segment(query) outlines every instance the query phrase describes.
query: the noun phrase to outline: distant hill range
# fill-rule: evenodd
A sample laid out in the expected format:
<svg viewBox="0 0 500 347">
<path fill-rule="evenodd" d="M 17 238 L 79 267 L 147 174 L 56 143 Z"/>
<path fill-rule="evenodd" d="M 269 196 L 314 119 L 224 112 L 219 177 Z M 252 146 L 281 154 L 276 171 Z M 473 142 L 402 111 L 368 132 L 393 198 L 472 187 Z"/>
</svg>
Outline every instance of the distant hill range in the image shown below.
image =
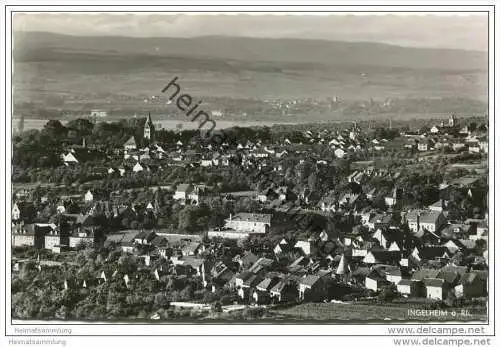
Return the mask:
<svg viewBox="0 0 500 347">
<path fill-rule="evenodd" d="M 33 32 L 14 34 L 14 101 L 16 114 L 22 113 L 31 118 L 46 118 L 45 111 L 54 116 L 79 114 L 102 108 L 110 114 L 126 117 L 147 112 L 169 119 L 186 116 L 177 115 L 173 105 L 166 106 L 163 96 L 151 101 L 152 96 L 160 96 L 163 88 L 173 77 L 178 77 L 183 91 L 202 101 L 206 110 L 222 110 L 226 119 L 268 120 L 282 122 L 300 120 L 312 121 L 349 118 L 353 115 L 373 114 L 389 112 L 405 114 L 418 113 L 422 114 L 455 112 L 473 114 L 482 113 L 487 107 L 487 53 L 462 50 L 409 48 L 375 43 L 356 43 L 298 39 L 270 39 L 235 37 L 155 38 L 69 36 L 50 33 Z M 381 111 L 372 100 L 381 104 L 388 103 L 392 106 Z M 372 106 L 342 103 L 346 101 L 365 102 Z M 294 101 L 289 105 L 275 103 L 276 99 Z M 314 102 L 323 101 L 322 107 Z M 324 100 L 336 100 L 334 104 Z"/>
<path fill-rule="evenodd" d="M 466 71 L 488 71 L 488 57 L 487 52 L 445 49 L 410 48 L 376 43 L 294 39 L 270 39 L 239 37 L 226 37 L 212 36 L 189 38 L 146 38 L 124 37 L 82 36 L 71 36 L 41 32 L 16 32 L 14 36 L 14 59 L 18 62 L 27 62 L 52 60 L 65 55 L 69 57 L 76 55 L 80 57 L 105 56 L 113 57 L 134 56 L 150 56 L 152 60 L 162 57 L 178 58 L 187 57 L 193 59 L 234 61 L 290 63 L 298 67 L 304 64 L 312 64 L 342 66 L 367 66 L 389 68 L 453 70 Z"/>
</svg>

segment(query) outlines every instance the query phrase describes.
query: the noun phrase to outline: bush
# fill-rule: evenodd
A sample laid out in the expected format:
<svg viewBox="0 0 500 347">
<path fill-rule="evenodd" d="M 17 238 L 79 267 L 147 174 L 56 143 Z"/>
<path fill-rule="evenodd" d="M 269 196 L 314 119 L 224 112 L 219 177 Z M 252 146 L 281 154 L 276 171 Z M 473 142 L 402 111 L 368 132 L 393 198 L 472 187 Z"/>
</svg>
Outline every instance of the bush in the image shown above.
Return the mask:
<svg viewBox="0 0 500 347">
<path fill-rule="evenodd" d="M 387 285 L 383 287 L 378 296 L 378 300 L 382 302 L 390 302 L 396 298 L 398 294 L 397 289 L 395 285 L 391 283 L 390 285 Z"/>
</svg>

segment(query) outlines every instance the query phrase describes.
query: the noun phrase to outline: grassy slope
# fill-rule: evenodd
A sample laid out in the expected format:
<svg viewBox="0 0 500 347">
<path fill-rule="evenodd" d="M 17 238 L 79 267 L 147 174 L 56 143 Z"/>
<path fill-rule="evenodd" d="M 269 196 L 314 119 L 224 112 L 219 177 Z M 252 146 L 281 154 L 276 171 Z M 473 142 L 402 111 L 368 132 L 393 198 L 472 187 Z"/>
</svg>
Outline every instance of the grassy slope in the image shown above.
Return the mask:
<svg viewBox="0 0 500 347">
<path fill-rule="evenodd" d="M 432 317 L 426 317 L 412 316 L 408 311 L 410 307 L 404 306 L 365 305 L 349 304 L 321 303 L 307 303 L 285 309 L 276 311 L 277 315 L 282 315 L 284 319 L 315 320 L 338 320 L 361 321 L 381 321 L 388 317 L 391 320 L 402 320 L 406 321 L 410 320 L 421 321 L 450 321 L 454 320 L 461 321 L 483 321 L 487 318 L 485 314 L 473 314 L 470 316 L 460 315 L 461 309 L 450 309 L 448 316 Z M 456 319 L 452 318 L 451 311 L 457 312 Z"/>
</svg>

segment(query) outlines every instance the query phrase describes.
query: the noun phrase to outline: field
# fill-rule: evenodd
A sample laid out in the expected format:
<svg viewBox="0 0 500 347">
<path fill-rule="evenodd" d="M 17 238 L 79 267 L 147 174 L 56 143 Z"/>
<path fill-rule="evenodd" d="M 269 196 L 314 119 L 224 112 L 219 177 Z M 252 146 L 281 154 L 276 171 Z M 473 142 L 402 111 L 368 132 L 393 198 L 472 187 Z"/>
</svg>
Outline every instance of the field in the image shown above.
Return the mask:
<svg viewBox="0 0 500 347">
<path fill-rule="evenodd" d="M 23 104 L 41 108 L 88 112 L 91 108 L 101 108 L 118 111 L 123 110 L 130 116 L 130 110 L 170 115 L 176 110 L 166 108 L 165 102 L 152 105 L 144 102 L 145 98 L 159 95 L 166 84 L 175 77 L 179 77 L 179 86 L 197 100 L 202 99 L 207 110 L 224 109 L 227 103 L 210 102 L 210 98 L 225 98 L 229 100 L 308 99 L 340 98 L 346 100 L 385 100 L 389 98 L 467 98 L 485 102 L 487 98 L 487 66 L 484 53 L 478 52 L 415 49 L 375 44 L 350 44 L 338 42 L 298 40 L 251 40 L 243 38 L 156 39 L 119 38 L 83 38 L 42 33 L 33 33 L 17 38 L 14 53 L 14 99 L 17 109 Z M 289 121 L 298 122 L 346 118 L 339 114 L 316 114 L 310 109 Z M 269 118 L 264 114 L 259 119 L 257 111 L 250 120 L 284 120 L 275 115 Z M 30 119 L 30 107 L 21 109 Z M 239 103 L 234 109 L 244 110 Z"/>
<path fill-rule="evenodd" d="M 273 311 L 284 320 L 310 320 L 347 321 L 351 322 L 362 321 L 371 321 L 375 322 L 386 321 L 452 321 L 485 321 L 487 318 L 486 314 L 479 314 L 469 309 L 467 315 L 459 309 L 446 309 L 446 314 L 439 316 L 419 316 L 412 313 L 408 310 L 416 308 L 408 305 L 393 305 L 359 304 L 355 304 L 349 303 L 345 304 L 331 303 L 306 303 L 289 308 Z M 457 315 L 453 318 L 453 312 Z"/>
</svg>

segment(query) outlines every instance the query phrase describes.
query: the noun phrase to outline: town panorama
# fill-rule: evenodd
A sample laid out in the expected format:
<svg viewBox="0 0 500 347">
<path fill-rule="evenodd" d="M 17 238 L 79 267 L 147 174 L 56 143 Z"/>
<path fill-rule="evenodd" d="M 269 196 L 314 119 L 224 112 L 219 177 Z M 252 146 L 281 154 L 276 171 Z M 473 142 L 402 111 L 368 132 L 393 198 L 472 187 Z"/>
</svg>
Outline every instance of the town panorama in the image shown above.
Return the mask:
<svg viewBox="0 0 500 347">
<path fill-rule="evenodd" d="M 474 50 L 408 47 L 398 44 L 288 39 L 213 36 L 189 38 L 126 37 L 95 36 L 91 41 L 84 36 L 34 30 L 14 33 L 14 114 L 12 119 L 11 306 L 13 319 L 116 322 L 327 322 L 486 321 L 488 316 L 488 112 L 485 83 L 487 53 Z"/>
</svg>

